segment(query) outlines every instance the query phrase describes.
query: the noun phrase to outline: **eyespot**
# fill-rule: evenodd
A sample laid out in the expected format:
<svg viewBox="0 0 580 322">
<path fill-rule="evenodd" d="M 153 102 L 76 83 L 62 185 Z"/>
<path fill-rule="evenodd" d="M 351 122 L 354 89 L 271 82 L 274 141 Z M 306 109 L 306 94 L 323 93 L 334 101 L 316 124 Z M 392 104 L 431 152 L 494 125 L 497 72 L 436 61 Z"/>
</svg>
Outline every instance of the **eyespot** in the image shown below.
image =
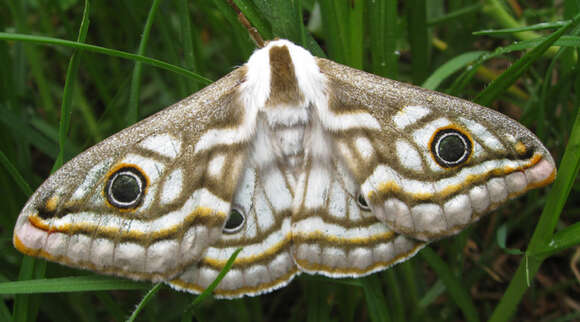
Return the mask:
<svg viewBox="0 0 580 322">
<path fill-rule="evenodd" d="M 366 200 L 362 194 L 362 193 L 359 192 L 357 196 L 357 203 L 359 207 L 363 210 L 370 211 L 370 208 Z"/>
<path fill-rule="evenodd" d="M 243 226 L 245 222 L 245 217 L 243 213 L 240 209 L 234 208 L 233 207 L 230 211 L 228 218 L 224 227 L 223 230 L 224 233 L 234 233 L 240 230 Z"/>
<path fill-rule="evenodd" d="M 432 155 L 437 163 L 444 168 L 448 168 L 460 165 L 468 160 L 472 152 L 472 142 L 468 135 L 457 129 L 453 128 L 445 128 L 437 131 L 432 138 L 430 147 Z"/>
<path fill-rule="evenodd" d="M 105 194 L 109 203 L 113 206 L 122 209 L 135 208 L 139 206 L 143 199 L 146 185 L 146 181 L 145 177 L 141 171 L 134 167 L 122 167 L 111 175 L 110 175 L 105 187 Z"/>
</svg>

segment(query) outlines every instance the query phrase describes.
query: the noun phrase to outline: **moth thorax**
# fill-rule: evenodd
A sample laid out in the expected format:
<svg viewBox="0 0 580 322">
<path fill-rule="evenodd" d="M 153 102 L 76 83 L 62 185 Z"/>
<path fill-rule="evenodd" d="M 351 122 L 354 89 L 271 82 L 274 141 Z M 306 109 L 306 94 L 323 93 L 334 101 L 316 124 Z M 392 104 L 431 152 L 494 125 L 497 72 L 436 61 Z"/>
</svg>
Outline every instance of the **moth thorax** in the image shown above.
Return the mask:
<svg viewBox="0 0 580 322">
<path fill-rule="evenodd" d="M 304 149 L 304 136 L 308 121 L 308 115 L 305 109 L 281 109 L 271 110 L 267 113 L 269 126 L 272 137 L 273 150 L 277 152 L 278 156 L 283 163 L 292 166 L 299 166 L 299 161 L 303 159 Z"/>
<path fill-rule="evenodd" d="M 277 149 L 280 153 L 282 162 L 292 167 L 300 167 L 304 158 L 304 138 L 305 126 L 292 126 L 294 127 L 279 128 L 274 130 L 275 144 L 277 144 Z"/>
<path fill-rule="evenodd" d="M 288 157 L 302 154 L 304 149 L 304 133 L 310 121 L 309 111 L 305 103 L 301 103 L 296 105 L 280 105 L 273 108 L 269 108 L 264 111 L 269 129 L 274 138 L 275 151 L 279 151 L 282 157 Z"/>
</svg>

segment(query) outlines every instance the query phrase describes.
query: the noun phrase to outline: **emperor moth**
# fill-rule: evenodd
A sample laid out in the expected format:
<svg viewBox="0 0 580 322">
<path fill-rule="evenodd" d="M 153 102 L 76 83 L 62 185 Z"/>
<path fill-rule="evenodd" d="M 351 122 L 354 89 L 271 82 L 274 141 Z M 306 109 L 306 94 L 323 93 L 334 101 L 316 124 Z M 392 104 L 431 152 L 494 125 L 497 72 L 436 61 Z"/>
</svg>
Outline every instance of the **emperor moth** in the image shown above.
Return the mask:
<svg viewBox="0 0 580 322">
<path fill-rule="evenodd" d="M 377 272 L 413 256 L 428 242 L 453 235 L 509 199 L 553 181 L 556 173 L 554 160 L 539 140 L 526 128 L 502 114 L 461 99 L 372 75 L 316 56 L 286 40 L 275 40 L 254 52 L 247 63 L 206 88 L 156 114 L 116 134 L 77 156 L 46 180 L 31 197 L 18 217 L 12 242 L 23 253 L 72 266 L 140 280 L 163 281 L 180 290 L 200 292 L 214 280 L 236 248 L 244 248 L 214 292 L 219 298 L 261 294 L 284 286 L 302 271 L 334 277 L 357 277 Z"/>
</svg>

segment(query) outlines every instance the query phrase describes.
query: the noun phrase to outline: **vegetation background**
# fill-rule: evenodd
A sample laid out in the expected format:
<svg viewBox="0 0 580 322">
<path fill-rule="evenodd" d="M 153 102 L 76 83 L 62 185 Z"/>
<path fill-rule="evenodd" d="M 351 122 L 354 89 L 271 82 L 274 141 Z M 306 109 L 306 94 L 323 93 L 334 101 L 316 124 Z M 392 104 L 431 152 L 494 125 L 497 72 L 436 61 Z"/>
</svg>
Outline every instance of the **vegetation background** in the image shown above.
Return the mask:
<svg viewBox="0 0 580 322">
<path fill-rule="evenodd" d="M 407 1 L 371 0 L 233 0 L 162 0 L 85 1 L 77 0 L 0 0 L 0 246 L 0 321 L 68 320 L 85 321 L 161 320 L 237 321 L 475 321 L 486 320 L 571 321 L 580 319 L 580 185 L 576 179 L 580 157 L 579 0 L 413 0 Z M 23 256 L 12 247 L 12 231 L 17 215 L 31 193 L 52 171 L 81 151 L 133 123 L 185 97 L 244 63 L 255 48 L 246 30 L 238 21 L 233 2 L 265 39 L 288 38 L 317 54 L 369 72 L 459 96 L 504 112 L 532 129 L 549 148 L 560 167 L 557 182 L 546 189 L 536 190 L 504 206 L 457 236 L 433 244 L 410 260 L 386 271 L 357 280 L 339 280 L 303 275 L 283 289 L 264 296 L 226 301 L 207 298 L 192 305 L 195 296 L 170 290 L 165 286 L 114 279 Z"/>
</svg>

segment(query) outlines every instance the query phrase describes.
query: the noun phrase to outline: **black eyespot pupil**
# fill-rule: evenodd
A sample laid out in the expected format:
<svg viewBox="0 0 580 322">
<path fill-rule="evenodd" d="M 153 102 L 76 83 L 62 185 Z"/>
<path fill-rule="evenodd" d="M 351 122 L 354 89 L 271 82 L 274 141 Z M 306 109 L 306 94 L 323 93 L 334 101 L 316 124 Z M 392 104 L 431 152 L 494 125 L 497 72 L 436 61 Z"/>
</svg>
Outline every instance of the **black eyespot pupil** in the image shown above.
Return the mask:
<svg viewBox="0 0 580 322">
<path fill-rule="evenodd" d="M 363 196 L 359 194 L 358 199 L 359 204 L 364 207 L 368 207 L 368 205 L 366 201 Z"/>
<path fill-rule="evenodd" d="M 110 176 L 105 187 L 105 194 L 110 205 L 122 209 L 135 208 L 139 206 L 143 199 L 147 183 L 145 176 L 141 173 L 139 169 L 131 167 L 125 167 L 118 170 Z"/>
<path fill-rule="evenodd" d="M 458 166 L 467 161 L 472 152 L 472 143 L 470 138 L 460 130 L 452 128 L 445 128 L 439 130 L 435 133 L 430 145 L 431 152 L 435 160 L 441 167 L 448 168 Z"/>
<path fill-rule="evenodd" d="M 358 204 L 361 209 L 366 210 L 370 210 L 370 208 L 366 200 L 361 193 L 359 193 L 357 199 Z"/>
<path fill-rule="evenodd" d="M 452 134 L 446 136 L 439 141 L 437 154 L 440 158 L 448 162 L 456 162 L 462 158 L 466 151 L 466 147 L 464 141 L 457 135 Z"/>
<path fill-rule="evenodd" d="M 115 200 L 125 203 L 130 203 L 136 200 L 139 196 L 141 192 L 139 184 L 136 177 L 126 174 L 117 175 L 111 184 L 111 193 Z"/>
<path fill-rule="evenodd" d="M 245 220 L 244 217 L 239 210 L 233 208 L 230 212 L 228 219 L 225 225 L 224 230 L 227 232 L 233 232 L 238 230 L 243 224 Z"/>
</svg>

